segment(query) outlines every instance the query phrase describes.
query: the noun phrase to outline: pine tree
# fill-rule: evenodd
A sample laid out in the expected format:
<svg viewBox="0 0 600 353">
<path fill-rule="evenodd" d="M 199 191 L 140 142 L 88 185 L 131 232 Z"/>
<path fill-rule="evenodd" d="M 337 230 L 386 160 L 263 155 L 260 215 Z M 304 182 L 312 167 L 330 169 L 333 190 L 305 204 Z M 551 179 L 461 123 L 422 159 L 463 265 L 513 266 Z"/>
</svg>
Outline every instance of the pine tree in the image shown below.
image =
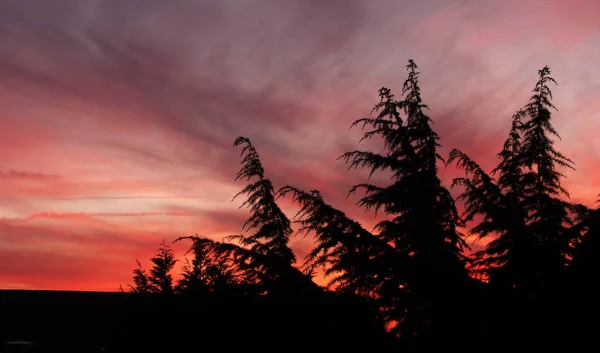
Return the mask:
<svg viewBox="0 0 600 353">
<path fill-rule="evenodd" d="M 183 240 L 191 240 L 192 244 L 186 255 L 190 252 L 194 255 L 191 264 L 188 260 L 182 271 L 182 278 L 179 280 L 177 288 L 179 292 L 183 293 L 222 292 L 228 291 L 229 292 L 234 291 L 236 286 L 253 284 L 256 280 L 257 275 L 245 260 L 249 257 L 246 250 L 235 245 L 216 241 L 198 235 L 178 238 L 176 242 Z"/>
<path fill-rule="evenodd" d="M 173 279 L 171 273 L 172 270 L 177 261 L 173 251 L 163 238 L 160 244 L 159 252 L 151 259 L 153 266 L 150 271 L 149 281 L 155 287 L 160 294 L 173 294 Z"/>
<path fill-rule="evenodd" d="M 398 299 L 401 295 L 400 287 L 396 282 L 390 263 L 395 263 L 400 266 L 398 259 L 394 258 L 396 254 L 392 246 L 363 228 L 359 223 L 347 217 L 344 213 L 325 202 L 317 190 L 306 192 L 291 186 L 285 186 L 279 190 L 278 196 L 284 197 L 290 194 L 294 202 L 300 204 L 300 209 L 294 218 L 301 225 L 297 232 L 305 235 L 312 233 L 316 242 L 316 246 L 307 256 L 303 267 L 309 274 L 318 268 L 324 269 L 324 275 L 329 278 L 328 287 L 337 293 L 348 296 L 359 296 L 370 306 L 375 320 L 381 320 L 381 328 L 385 322 L 394 322 L 399 306 Z"/>
<path fill-rule="evenodd" d="M 270 180 L 265 177 L 264 170 L 258 154 L 248 138 L 240 136 L 234 141 L 234 147 L 241 146 L 242 166 L 235 179 L 253 180 L 241 191 L 235 195 L 234 200 L 243 194 L 247 198 L 240 207 L 247 206 L 250 210 L 250 216 L 243 226 L 245 231 L 254 233 L 245 236 L 241 235 L 228 237 L 231 239 L 237 239 L 241 246 L 249 250 L 245 255 L 243 261 L 260 273 L 258 281 L 269 288 L 268 291 L 282 291 L 289 294 L 289 291 L 300 291 L 300 288 L 312 290 L 316 287 L 310 277 L 303 274 L 293 266 L 296 260 L 293 252 L 288 245 L 289 238 L 292 233 L 291 222 L 276 203 L 274 188 Z"/>
<path fill-rule="evenodd" d="M 525 113 L 522 109 L 514 114 L 510 132 L 499 155 L 500 162 L 491 173 L 498 176 L 498 181 L 489 175 L 475 162 L 462 152 L 455 149 L 451 151 L 447 163 L 448 165 L 456 161 L 457 167 L 465 170 L 466 177 L 454 179 L 452 186 L 460 185 L 465 189 L 457 198 L 465 203 L 463 222 L 473 221 L 479 215 L 482 219 L 470 229 L 469 233 L 477 236 L 477 241 L 490 236 L 496 237 L 487 244 L 485 250 L 476 253 L 476 265 L 489 280 L 492 285 L 507 288 L 517 288 L 527 293 L 534 282 L 537 271 L 535 265 L 536 254 L 538 250 L 537 241 L 527 226 L 527 218 L 521 202 L 524 195 L 523 184 L 524 173 L 522 169 L 520 156 L 522 120 Z"/>
<path fill-rule="evenodd" d="M 522 139 L 523 119 L 526 114 L 524 110 L 520 109 L 513 115 L 511 127 L 508 137 L 503 146 L 502 150 L 498 155 L 500 162 L 491 173 L 498 175 L 498 185 L 507 196 L 515 203 L 519 203 L 523 195 L 523 189 L 522 184 L 523 180 L 522 161 L 521 149 L 522 143 Z"/>
<path fill-rule="evenodd" d="M 388 88 L 383 88 L 379 91 L 380 101 L 374 108 L 380 113 L 374 118 L 363 118 L 354 122 L 353 126 L 362 125 L 363 129 L 370 127 L 363 135 L 363 140 L 378 136 L 384 139 L 384 153 L 361 151 L 348 152 L 342 156 L 351 168 L 368 168 L 371 176 L 378 171 L 387 171 L 392 173 L 392 184 L 385 187 L 369 184 L 355 185 L 350 192 L 365 189 L 365 195 L 358 203 L 367 210 L 383 211 L 391 218 L 377 224 L 380 238 L 394 246 L 397 258 L 408 259 L 409 265 L 394 267 L 396 283 L 411 298 L 403 300 L 410 307 L 401 309 L 395 314 L 399 323 L 396 329 L 416 333 L 425 333 L 432 329 L 448 329 L 450 313 L 459 302 L 452 302 L 468 281 L 463 252 L 466 245 L 456 227 L 461 223 L 453 199 L 438 177 L 437 160 L 443 160 L 437 151 L 439 137 L 431 127 L 432 121 L 425 113 L 427 106 L 422 103 L 415 62 L 410 59 L 407 67 L 409 74 L 403 86 L 403 100 L 396 101 Z M 400 117 L 401 110 L 406 116 L 406 122 Z"/>
<path fill-rule="evenodd" d="M 559 137 L 551 123 L 552 97 L 548 83 L 555 83 L 547 66 L 538 72 L 539 76 L 529 103 L 514 115 L 510 133 L 499 155 L 500 162 L 492 172 L 496 180 L 486 173 L 466 155 L 456 149 L 451 152 L 449 162 L 456 161 L 459 168 L 465 170 L 466 178 L 455 178 L 454 185 L 459 184 L 465 188 L 459 197 L 465 204 L 464 221 L 471 221 L 480 216 L 470 233 L 477 235 L 479 239 L 490 236 L 494 237 L 476 257 L 477 262 L 485 271 L 493 288 L 491 300 L 496 311 L 491 323 L 495 327 L 491 330 L 500 337 L 507 335 L 523 335 L 526 331 L 528 337 L 534 340 L 563 333 L 567 310 L 565 298 L 569 295 L 568 287 L 577 288 L 574 284 L 569 285 L 564 276 L 567 271 L 567 259 L 571 256 L 573 241 L 577 238 L 587 221 L 581 222 L 579 227 L 573 227 L 574 219 L 585 219 L 586 207 L 572 204 L 564 200 L 569 195 L 561 184 L 562 175 L 558 168 L 573 168 L 573 163 L 554 148 L 551 136 Z M 574 275 L 578 256 L 573 256 L 570 273 Z M 550 305 L 554 311 L 548 311 Z"/>
<path fill-rule="evenodd" d="M 381 296 L 380 290 L 385 278 L 389 278 L 390 274 L 384 275 L 382 270 L 383 266 L 378 262 L 384 258 L 386 254 L 393 252 L 393 248 L 379 237 L 375 236 L 364 228 L 357 222 L 349 218 L 341 211 L 336 209 L 324 201 L 320 193 L 316 190 L 306 192 L 291 186 L 285 186 L 279 190 L 278 196 L 284 197 L 291 193 L 293 201 L 299 203 L 300 209 L 295 217 L 300 225 L 298 232 L 306 235 L 312 232 L 316 241 L 316 247 L 307 255 L 304 267 L 309 273 L 318 268 L 323 268 L 330 279 L 329 285 L 337 291 L 342 293 L 355 294 L 372 298 Z"/>
<path fill-rule="evenodd" d="M 573 162 L 555 149 L 551 135 L 560 138 L 557 132 L 551 124 L 551 110 L 556 109 L 551 102 L 552 96 L 548 83 L 557 83 L 550 75 L 550 69 L 546 66 L 538 71 L 539 79 L 533 91 L 533 95 L 525 108 L 529 119 L 523 123 L 522 130 L 523 141 L 520 150 L 520 160 L 525 172 L 523 178 L 524 195 L 522 202 L 524 209 L 527 213 L 527 223 L 540 243 L 539 264 L 541 285 L 550 286 L 564 269 L 567 260 L 565 254 L 569 251 L 570 241 L 568 228 L 573 224 L 572 214 L 577 209 L 562 198 L 570 196 L 561 184 L 561 180 L 564 176 L 558 169 L 562 167 L 573 169 Z"/>
<path fill-rule="evenodd" d="M 493 283 L 506 288 L 515 288 L 524 293 L 531 293 L 535 285 L 539 267 L 536 261 L 539 253 L 538 241 L 528 224 L 527 212 L 523 202 L 526 190 L 525 175 L 522 150 L 523 144 L 523 119 L 526 115 L 526 111 L 520 110 L 514 114 L 510 132 L 502 150 L 499 154 L 500 162 L 492 172 L 498 176 L 498 185 L 504 196 L 497 204 L 503 209 L 502 221 L 497 229 L 499 236 L 488 244 L 485 252 L 490 259 L 490 279 Z"/>
<path fill-rule="evenodd" d="M 186 257 L 186 261 L 181 270 L 181 278 L 178 280 L 174 290 L 176 293 L 183 294 L 208 292 L 208 286 L 202 281 L 202 277 L 200 271 L 199 266 L 192 262 L 192 264 Z"/>
<path fill-rule="evenodd" d="M 136 262 L 138 267 L 132 271 L 134 275 L 133 280 L 134 284 L 129 286 L 134 293 L 149 293 L 154 291 L 154 287 L 152 285 L 149 280 L 147 271 L 143 269 L 138 259 Z"/>
<path fill-rule="evenodd" d="M 470 185 L 463 179 L 456 181 L 466 187 L 461 197 L 466 202 L 468 212 L 467 221 L 477 214 L 484 216 L 484 220 L 470 231 L 482 237 L 495 233 L 496 238 L 488 244 L 485 251 L 479 254 L 485 257 L 485 262 L 492 283 L 505 287 L 514 288 L 528 296 L 535 295 L 542 287 L 551 285 L 564 270 L 567 260 L 566 256 L 571 250 L 572 238 L 569 229 L 582 208 L 563 200 L 569 195 L 561 185 L 562 174 L 558 168 L 573 168 L 573 162 L 556 150 L 551 135 L 559 137 L 551 122 L 551 109 L 556 109 L 551 102 L 552 96 L 548 83 L 557 83 L 550 75 L 550 70 L 547 66 L 538 71 L 539 77 L 529 103 L 515 114 L 509 135 L 500 154 L 500 164 L 492 171 L 498 178 L 497 182 L 491 178 L 487 186 L 476 182 L 477 174 L 467 167 L 467 157 L 454 150 L 451 159 L 460 161 L 458 166 L 466 170 Z M 484 192 L 486 188 L 494 188 L 497 195 L 494 202 L 486 201 L 486 208 L 482 206 L 483 199 L 490 194 Z"/>
<path fill-rule="evenodd" d="M 441 159 L 437 151 L 439 136 L 431 129 L 431 120 L 423 111 L 428 108 L 421 101 L 417 67 L 411 59 L 408 66 L 409 78 L 404 82 L 403 94 L 407 97 L 401 102 L 396 101 L 388 88 L 380 89 L 380 103 L 374 108 L 381 113 L 375 118 L 365 118 L 355 121 L 353 125 L 371 126 L 374 130 L 366 131 L 362 139 L 368 139 L 379 134 L 384 140 L 384 154 L 361 151 L 348 152 L 342 156 L 349 163 L 351 168 L 369 168 L 371 173 L 388 170 L 392 172 L 394 183 L 385 188 L 370 184 L 360 184 L 352 188 L 351 192 L 355 192 L 359 189 L 365 189 L 367 195 L 361 199 L 359 204 L 367 209 L 384 210 L 387 214 L 395 217 L 392 222 L 382 221 L 378 226 L 381 236 L 387 241 L 393 242 L 397 249 L 404 249 L 416 255 L 433 247 L 440 247 L 435 251 L 447 251 L 448 258 L 455 258 L 457 264 L 461 264 L 461 251 L 465 245 L 455 228 L 459 219 L 453 200 L 449 192 L 442 186 L 437 174 L 436 160 Z M 399 108 L 403 109 L 407 116 L 406 124 L 400 117 Z M 431 239 L 420 234 L 431 234 Z"/>
<path fill-rule="evenodd" d="M 462 186 L 464 191 L 456 198 L 464 203 L 464 211 L 462 215 L 462 221 L 466 223 L 474 220 L 476 216 L 482 216 L 481 220 L 469 230 L 469 235 L 474 235 L 477 237 L 475 242 L 497 232 L 503 232 L 507 220 L 503 208 L 504 196 L 498 186 L 496 181 L 488 174 L 474 161 L 467 155 L 456 149 L 452 149 L 446 164 L 449 165 L 455 162 L 458 169 L 464 169 L 466 176 L 453 179 L 451 187 Z M 477 262 L 473 265 L 476 272 L 480 272 L 484 277 L 488 275 L 489 265 L 496 266 L 501 265 L 502 261 L 492 256 L 489 256 L 487 250 L 476 253 Z"/>
<path fill-rule="evenodd" d="M 255 230 L 255 233 L 249 236 L 239 238 L 242 245 L 249 246 L 258 254 L 271 254 L 290 264 L 295 263 L 295 257 L 287 242 L 292 232 L 290 221 L 280 209 L 275 200 L 275 192 L 271 181 L 264 176 L 264 169 L 256 150 L 248 138 L 240 136 L 235 140 L 234 147 L 242 146 L 242 167 L 234 180 L 244 179 L 249 180 L 256 179 L 234 196 L 234 200 L 244 194 L 247 198 L 240 207 L 247 206 L 252 214 L 243 226 L 243 230 L 250 231 Z"/>
</svg>

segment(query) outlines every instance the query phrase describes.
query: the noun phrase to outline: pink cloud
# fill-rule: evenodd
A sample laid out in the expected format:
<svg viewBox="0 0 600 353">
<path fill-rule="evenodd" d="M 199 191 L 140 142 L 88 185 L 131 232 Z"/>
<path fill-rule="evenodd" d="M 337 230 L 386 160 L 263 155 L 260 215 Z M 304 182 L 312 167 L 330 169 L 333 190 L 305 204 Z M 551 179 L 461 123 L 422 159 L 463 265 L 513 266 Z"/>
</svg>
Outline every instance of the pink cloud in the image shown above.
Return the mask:
<svg viewBox="0 0 600 353">
<path fill-rule="evenodd" d="M 588 203 L 600 192 L 600 180 L 596 178 L 600 147 L 593 133 L 598 125 L 600 73 L 595 64 L 600 58 L 596 43 L 600 33 L 597 19 L 600 9 L 597 1 L 516 1 L 402 3 L 394 1 L 265 2 L 263 9 L 240 2 L 183 2 L 176 7 L 164 2 L 121 1 L 117 4 L 90 0 L 73 3 L 59 1 L 33 8 L 11 0 L 0 5 L 0 187 L 0 285 L 42 288 L 113 289 L 129 280 L 135 258 L 148 259 L 156 249 L 159 240 L 197 233 L 217 238 L 240 231 L 248 212 L 231 199 L 245 184 L 232 181 L 239 166 L 239 151 L 230 147 L 237 135 L 249 136 L 258 149 L 268 176 L 278 188 L 287 184 L 306 189 L 320 189 L 327 201 L 370 228 L 381 219 L 354 206 L 358 196 L 345 197 L 350 186 L 365 180 L 365 172 L 351 171 L 336 157 L 355 148 L 378 149 L 377 142 L 358 144 L 360 130 L 347 130 L 353 120 L 366 116 L 377 101 L 377 89 L 387 85 L 399 97 L 407 58 L 414 58 L 420 66 L 422 91 L 443 146 L 442 153 L 458 147 L 490 171 L 507 133 L 512 113 L 528 101 L 539 68 L 549 63 L 559 84 L 554 90 L 557 111 L 553 118 L 563 140 L 557 145 L 576 162 L 577 172 L 570 172 L 567 184 L 573 199 Z M 309 238 L 294 238 L 291 243 L 301 258 L 312 246 Z M 447 186 L 457 170 L 441 168 L 440 174 Z M 281 206 L 291 218 L 297 206 L 283 198 Z M 384 175 L 373 182 L 385 183 Z"/>
</svg>

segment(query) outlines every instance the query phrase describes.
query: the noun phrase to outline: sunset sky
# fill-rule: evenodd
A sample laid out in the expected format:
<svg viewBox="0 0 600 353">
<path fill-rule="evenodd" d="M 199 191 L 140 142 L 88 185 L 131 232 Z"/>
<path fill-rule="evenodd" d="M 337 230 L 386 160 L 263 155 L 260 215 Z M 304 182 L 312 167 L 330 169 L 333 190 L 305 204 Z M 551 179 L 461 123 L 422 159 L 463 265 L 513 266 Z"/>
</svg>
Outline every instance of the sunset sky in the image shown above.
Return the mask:
<svg viewBox="0 0 600 353">
<path fill-rule="evenodd" d="M 565 183 L 573 200 L 591 205 L 600 191 L 600 139 L 594 137 L 600 127 L 600 0 L 399 1 L 370 0 L 200 1 L 129 0 L 33 1 L 10 0 L 0 2 L 0 288 L 115 290 L 130 283 L 136 257 L 147 267 L 160 241 L 196 233 L 217 239 L 240 232 L 248 211 L 238 208 L 243 200 L 230 201 L 245 183 L 232 181 L 239 166 L 239 151 L 231 146 L 237 135 L 249 136 L 260 153 L 267 175 L 278 188 L 287 184 L 307 189 L 319 189 L 327 200 L 370 227 L 376 219 L 355 207 L 356 197 L 345 198 L 350 185 L 363 180 L 363 174 L 348 170 L 336 157 L 357 146 L 360 132 L 348 129 L 352 121 L 369 114 L 381 86 L 389 87 L 399 96 L 407 60 L 413 58 L 420 67 L 423 98 L 428 105 L 446 156 L 450 148 L 461 148 L 489 170 L 509 130 L 511 115 L 528 101 L 539 69 L 548 64 L 559 85 L 553 88 L 556 108 L 552 121 L 563 139 L 556 145 L 577 164 Z M 310 247 L 311 239 L 296 237 L 290 242 L 300 260 Z M 447 186 L 457 171 L 452 168 L 440 171 Z M 295 208 L 287 199 L 280 204 L 292 218 Z M 178 244 L 174 248 L 181 257 L 188 244 Z"/>
</svg>

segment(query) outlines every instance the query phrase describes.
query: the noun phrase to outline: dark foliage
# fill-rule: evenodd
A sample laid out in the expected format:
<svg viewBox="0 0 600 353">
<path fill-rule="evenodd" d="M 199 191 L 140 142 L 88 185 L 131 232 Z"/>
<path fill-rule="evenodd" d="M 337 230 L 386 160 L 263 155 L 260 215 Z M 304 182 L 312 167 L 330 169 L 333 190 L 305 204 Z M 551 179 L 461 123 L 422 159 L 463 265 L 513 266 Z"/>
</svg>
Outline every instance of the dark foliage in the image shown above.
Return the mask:
<svg viewBox="0 0 600 353">
<path fill-rule="evenodd" d="M 559 196 L 568 196 L 567 191 L 562 187 L 561 180 L 564 176 L 558 169 L 560 167 L 573 169 L 573 162 L 556 150 L 553 145 L 552 135 L 559 137 L 551 122 L 551 109 L 555 109 L 551 102 L 552 96 L 548 83 L 557 83 L 550 75 L 550 70 L 547 66 L 539 71 L 539 79 L 534 89 L 534 94 L 525 108 L 529 119 L 523 125 L 522 133 L 523 141 L 520 152 L 522 164 L 525 170 L 523 184 L 525 190 L 522 202 L 528 218 L 528 222 L 533 233 L 540 242 L 540 251 L 538 261 L 541 285 L 554 286 L 567 261 L 565 254 L 569 252 L 570 242 L 568 228 L 573 225 L 572 212 L 576 208 Z"/>
<path fill-rule="evenodd" d="M 173 294 L 173 280 L 171 272 L 177 261 L 173 251 L 169 245 L 163 240 L 161 241 L 159 250 L 155 257 L 151 258 L 153 265 L 150 271 L 148 278 L 151 285 L 151 290 L 163 294 Z"/>
<path fill-rule="evenodd" d="M 250 210 L 250 216 L 243 226 L 244 231 L 255 232 L 248 236 L 241 235 L 229 236 L 227 240 L 238 240 L 240 245 L 246 250 L 242 252 L 240 257 L 244 262 L 246 267 L 250 267 L 256 274 L 256 281 L 265 288 L 268 292 L 286 294 L 291 292 L 318 291 L 310 276 L 302 273 L 294 266 L 295 256 L 288 245 L 289 237 L 292 233 L 291 222 L 278 206 L 275 199 L 275 190 L 270 180 L 264 177 L 264 169 L 256 150 L 248 138 L 240 136 L 235 140 L 234 147 L 241 146 L 242 166 L 235 179 L 245 179 L 250 182 L 247 186 L 234 197 L 247 196 L 241 207 L 247 206 Z"/>
<path fill-rule="evenodd" d="M 256 150 L 248 138 L 239 136 L 233 146 L 242 146 L 242 167 L 236 176 L 236 180 L 240 179 L 253 180 L 241 191 L 233 199 L 243 195 L 247 197 L 241 207 L 246 206 L 250 209 L 251 215 L 242 228 L 247 231 L 256 231 L 252 235 L 245 237 L 238 237 L 242 245 L 250 247 L 257 254 L 273 256 L 280 258 L 282 262 L 291 264 L 295 262 L 295 257 L 288 245 L 289 236 L 292 232 L 289 220 L 276 203 L 274 188 L 270 180 L 264 177 L 264 170 Z"/>
<path fill-rule="evenodd" d="M 456 150 L 451 151 L 449 162 L 456 161 L 458 167 L 465 170 L 467 177 L 454 179 L 454 185 L 460 185 L 465 189 L 459 198 L 465 202 L 464 221 L 472 221 L 477 215 L 482 218 L 471 230 L 479 239 L 490 236 L 495 238 L 488 243 L 485 250 L 477 254 L 478 262 L 489 277 L 492 284 L 516 290 L 529 297 L 537 295 L 544 287 L 557 285 L 561 274 L 564 270 L 573 241 L 571 227 L 578 215 L 586 211 L 584 207 L 568 203 L 560 196 L 569 196 L 561 184 L 562 174 L 558 168 L 572 168 L 573 163 L 554 148 L 551 136 L 559 137 L 550 120 L 551 109 L 555 109 L 551 102 L 551 93 L 548 83 L 556 83 L 546 66 L 539 73 L 539 78 L 529 103 L 513 116 L 511 130 L 502 150 L 499 154 L 500 162 L 492 172 L 498 179 L 493 179 L 465 154 Z"/>
<path fill-rule="evenodd" d="M 469 232 L 479 239 L 491 237 L 484 250 L 475 254 L 475 263 L 489 281 L 487 322 L 490 340 L 504 339 L 508 342 L 520 341 L 537 342 L 565 342 L 584 338 L 589 329 L 578 321 L 587 316 L 584 311 L 598 306 L 588 295 L 591 290 L 589 279 L 595 274 L 592 254 L 596 254 L 597 211 L 590 211 L 587 207 L 568 202 L 568 194 L 560 182 L 564 177 L 560 169 L 573 169 L 573 162 L 555 149 L 552 137 L 560 138 L 551 123 L 551 111 L 555 108 L 551 102 L 552 96 L 548 83 L 557 83 L 550 75 L 550 70 L 547 66 L 538 71 L 539 77 L 529 103 L 513 116 L 511 130 L 499 156 L 500 162 L 490 176 L 464 153 L 453 149 L 449 160 L 465 171 L 466 177 L 454 179 L 453 185 L 459 185 L 464 189 L 459 197 L 466 205 L 462 220 L 476 222 Z"/>
<path fill-rule="evenodd" d="M 600 207 L 593 210 L 589 210 L 580 217 L 581 221 L 572 229 L 574 238 L 576 236 L 572 260 L 569 267 L 569 272 L 571 276 L 572 284 L 577 293 L 584 293 L 588 298 L 597 297 L 598 292 L 596 280 L 595 280 L 600 272 L 600 257 L 598 256 L 600 247 Z"/>
<path fill-rule="evenodd" d="M 192 252 L 193 258 L 190 264 L 189 259 L 182 269 L 181 279 L 178 282 L 176 288 L 178 293 L 190 294 L 210 292 L 211 293 L 219 293 L 231 291 L 233 287 L 237 287 L 241 288 L 256 283 L 257 275 L 244 259 L 246 250 L 235 245 L 219 242 L 204 237 L 196 236 L 182 237 L 177 239 L 176 242 L 184 240 L 192 240 L 192 246 L 186 254 Z"/>
<path fill-rule="evenodd" d="M 138 267 L 132 271 L 134 275 L 133 280 L 134 284 L 129 286 L 133 292 L 138 293 L 149 293 L 154 289 L 150 283 L 147 272 L 143 269 L 139 260 L 136 260 Z"/>
<path fill-rule="evenodd" d="M 371 175 L 379 171 L 392 172 L 392 184 L 385 186 L 362 184 L 352 187 L 351 194 L 361 189 L 365 190 L 365 195 L 358 203 L 367 210 L 384 211 L 389 218 L 377 224 L 378 237 L 393 247 L 393 254 L 389 254 L 378 270 L 380 274 L 390 271 L 392 277 L 379 276 L 381 284 L 387 286 L 384 298 L 396 303 L 384 309 L 388 314 L 389 320 L 397 323 L 394 330 L 400 335 L 431 334 L 432 330 L 448 330 L 453 324 L 446 319 L 461 306 L 459 299 L 468 280 L 463 253 L 466 244 L 457 230 L 460 220 L 452 197 L 438 177 L 437 160 L 443 160 L 437 151 L 439 137 L 432 128 L 432 121 L 425 111 L 427 107 L 422 101 L 416 64 L 411 59 L 407 67 L 409 73 L 403 87 L 403 100 L 396 101 L 388 88 L 383 88 L 379 91 L 380 101 L 374 109 L 378 116 L 356 120 L 352 126 L 361 126 L 365 131 L 363 140 L 378 137 L 384 140 L 383 152 L 355 151 L 346 153 L 341 157 L 353 168 L 368 168 Z"/>
<path fill-rule="evenodd" d="M 300 211 L 295 215 L 300 226 L 299 232 L 306 234 L 311 233 L 315 235 L 316 246 L 307 256 L 304 266 L 308 272 L 319 267 L 324 268 L 326 276 L 330 278 L 329 285 L 337 291 L 341 293 L 355 294 L 370 298 L 377 298 L 380 294 L 382 281 L 377 262 L 386 260 L 382 258 L 392 251 L 391 245 L 367 231 L 357 222 L 349 218 L 345 214 L 326 203 L 318 191 L 305 192 L 289 185 L 279 190 L 279 196 L 284 196 L 291 194 L 294 201 L 300 204 Z"/>
</svg>

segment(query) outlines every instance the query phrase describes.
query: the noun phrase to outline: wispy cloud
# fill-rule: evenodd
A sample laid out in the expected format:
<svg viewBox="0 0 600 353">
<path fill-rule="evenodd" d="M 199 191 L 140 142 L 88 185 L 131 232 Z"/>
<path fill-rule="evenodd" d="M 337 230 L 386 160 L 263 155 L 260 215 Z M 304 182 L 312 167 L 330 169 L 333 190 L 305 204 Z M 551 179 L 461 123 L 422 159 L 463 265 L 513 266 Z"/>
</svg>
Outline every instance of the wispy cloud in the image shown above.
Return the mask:
<svg viewBox="0 0 600 353">
<path fill-rule="evenodd" d="M 47 219 L 66 220 L 82 218 L 115 217 L 139 217 L 162 216 L 179 217 L 186 216 L 190 216 L 190 214 L 179 212 L 148 212 L 126 213 L 104 212 L 97 213 L 85 212 L 68 212 L 64 213 L 48 212 L 41 213 L 35 213 L 23 218 L 4 218 L 3 221 L 29 221 L 39 219 Z"/>
<path fill-rule="evenodd" d="M 68 287 L 83 289 L 108 288 L 107 282 L 122 283 L 130 276 L 131 259 L 150 257 L 159 238 L 199 233 L 217 238 L 239 231 L 247 213 L 231 200 L 244 183 L 232 181 L 239 166 L 239 153 L 230 146 L 237 135 L 249 136 L 259 151 L 269 177 L 277 187 L 289 184 L 307 189 L 320 189 L 328 201 L 369 226 L 376 220 L 355 206 L 356 197 L 345 197 L 350 185 L 364 181 L 364 173 L 349 171 L 337 157 L 347 150 L 377 146 L 358 143 L 360 131 L 347 129 L 352 121 L 369 114 L 380 86 L 389 86 L 399 96 L 407 58 L 414 58 L 420 66 L 423 97 L 442 141 L 442 154 L 457 146 L 489 170 L 495 163 L 513 112 L 528 101 L 538 68 L 549 64 L 559 84 L 555 89 L 555 124 L 563 139 L 557 146 L 577 163 L 577 172 L 569 172 L 568 186 L 574 199 L 590 203 L 600 191 L 600 182 L 596 177 L 600 146 L 591 132 L 600 120 L 597 96 L 600 91 L 598 0 L 496 0 L 452 2 L 437 0 L 410 2 L 387 0 L 284 1 L 184 0 L 173 2 L 153 0 L 101 1 L 97 0 L 37 2 L 36 7 L 19 0 L 0 1 L 0 217 L 28 221 L 0 222 L 0 286 Z M 295 239 L 293 245 L 301 254 L 311 243 Z M 120 254 L 89 260 L 81 253 Z M 446 183 L 457 171 L 442 168 L 440 172 Z M 281 206 L 292 216 L 296 206 L 284 199 Z M 175 217 L 168 212 L 182 212 L 191 216 Z"/>
<path fill-rule="evenodd" d="M 31 172 L 11 170 L 7 171 L 0 171 L 0 178 L 14 178 L 37 179 L 59 179 L 60 176 L 41 173 L 39 172 Z"/>
</svg>

